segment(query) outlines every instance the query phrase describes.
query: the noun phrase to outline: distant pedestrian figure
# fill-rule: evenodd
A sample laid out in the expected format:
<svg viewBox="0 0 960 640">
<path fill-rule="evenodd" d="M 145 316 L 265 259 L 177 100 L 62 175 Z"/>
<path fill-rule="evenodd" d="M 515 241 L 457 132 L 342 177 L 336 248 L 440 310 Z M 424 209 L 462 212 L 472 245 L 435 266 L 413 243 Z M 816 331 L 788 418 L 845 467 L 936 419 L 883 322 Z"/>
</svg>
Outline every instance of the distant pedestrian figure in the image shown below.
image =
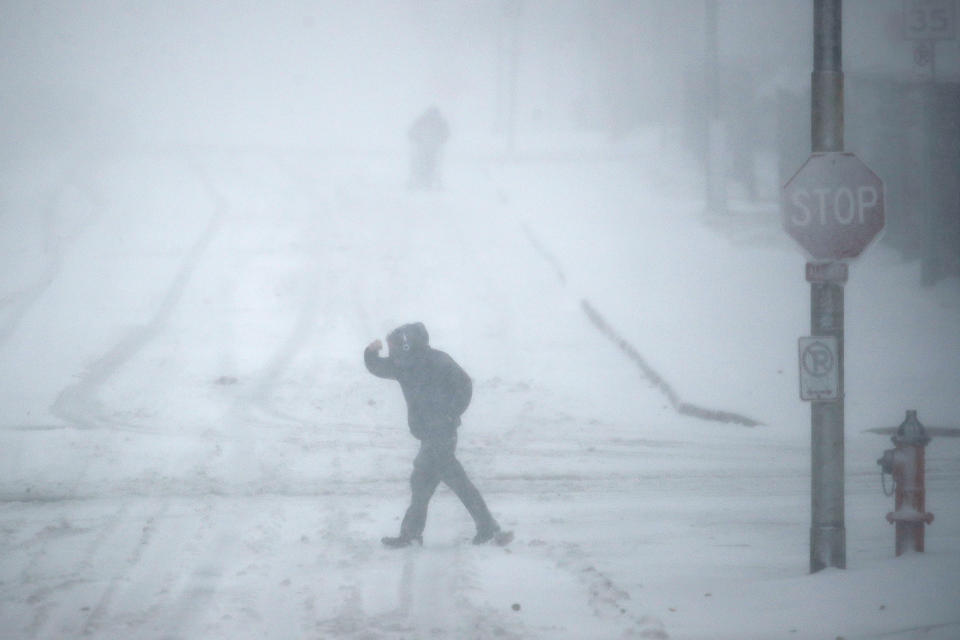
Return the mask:
<svg viewBox="0 0 960 640">
<path fill-rule="evenodd" d="M 419 189 L 434 189 L 441 187 L 440 170 L 440 158 L 445 144 L 450 135 L 449 126 L 437 107 L 432 106 L 417 118 L 409 128 L 408 136 L 412 144 L 411 171 L 409 187 Z"/>
<path fill-rule="evenodd" d="M 479 492 L 467 476 L 455 453 L 458 426 L 472 396 L 472 382 L 468 375 L 448 354 L 430 347 L 427 330 L 422 323 L 405 324 L 391 332 L 387 338 L 389 352 L 386 358 L 378 356 L 383 344 L 377 339 L 365 348 L 364 357 L 366 368 L 377 377 L 398 380 L 408 407 L 408 425 L 413 436 L 420 440 L 420 450 L 414 461 L 411 479 L 411 503 L 402 521 L 399 536 L 382 538 L 383 545 L 396 548 L 408 546 L 414 541 L 421 544 L 430 500 L 439 483 L 443 482 L 453 490 L 470 513 L 476 525 L 475 545 L 492 540 L 503 545 L 512 540 L 512 534 L 502 532 Z"/>
</svg>

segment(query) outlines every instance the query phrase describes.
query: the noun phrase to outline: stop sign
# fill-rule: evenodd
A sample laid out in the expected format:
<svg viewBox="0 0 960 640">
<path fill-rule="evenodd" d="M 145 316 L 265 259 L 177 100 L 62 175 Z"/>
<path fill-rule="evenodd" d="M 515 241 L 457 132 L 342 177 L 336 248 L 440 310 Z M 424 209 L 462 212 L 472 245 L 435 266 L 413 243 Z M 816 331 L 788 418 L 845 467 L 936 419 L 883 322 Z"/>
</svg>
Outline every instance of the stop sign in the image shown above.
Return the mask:
<svg viewBox="0 0 960 640">
<path fill-rule="evenodd" d="M 855 258 L 879 235 L 885 224 L 883 182 L 853 153 L 831 152 L 812 154 L 791 179 L 783 186 L 781 207 L 783 227 L 814 260 L 839 260 Z"/>
</svg>

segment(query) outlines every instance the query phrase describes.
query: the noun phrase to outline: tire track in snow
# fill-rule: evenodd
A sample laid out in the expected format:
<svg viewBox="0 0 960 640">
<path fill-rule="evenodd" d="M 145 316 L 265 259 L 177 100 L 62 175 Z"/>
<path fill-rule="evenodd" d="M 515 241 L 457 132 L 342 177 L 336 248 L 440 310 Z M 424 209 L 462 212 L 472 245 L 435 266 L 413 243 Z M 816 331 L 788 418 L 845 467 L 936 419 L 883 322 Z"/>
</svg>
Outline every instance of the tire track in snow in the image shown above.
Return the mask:
<svg viewBox="0 0 960 640">
<path fill-rule="evenodd" d="M 275 406 L 274 397 L 277 386 L 298 356 L 302 353 L 311 336 L 334 330 L 341 319 L 334 311 L 346 312 L 337 306 L 348 300 L 352 301 L 357 317 L 348 319 L 351 323 L 369 329 L 372 325 L 359 298 L 351 287 L 351 271 L 337 261 L 329 259 L 337 252 L 317 250 L 321 248 L 333 248 L 333 243 L 323 244 L 330 239 L 337 242 L 352 235 L 348 230 L 353 221 L 341 222 L 341 216 L 334 214 L 329 195 L 320 191 L 303 167 L 311 158 L 290 159 L 289 153 L 274 153 L 252 158 L 260 163 L 265 158 L 281 176 L 290 183 L 290 192 L 307 194 L 314 215 L 325 221 L 321 227 L 310 226 L 308 232 L 310 265 L 303 280 L 306 292 L 293 327 L 271 356 L 251 384 L 250 391 L 239 398 L 233 415 L 240 418 L 255 408 L 267 417 L 302 427 L 312 428 L 317 426 L 316 420 L 294 415 Z"/>
<path fill-rule="evenodd" d="M 477 555 L 489 551 L 489 547 L 465 548 L 466 542 L 455 542 L 453 548 L 410 547 L 406 549 L 385 551 L 393 568 L 398 565 L 391 560 L 402 556 L 396 608 L 376 615 L 364 610 L 362 582 L 355 580 L 341 588 L 344 595 L 336 615 L 316 623 L 314 628 L 332 637 L 357 639 L 376 638 L 404 639 L 433 637 L 456 638 L 503 638 L 507 640 L 519 640 L 536 636 L 524 624 L 522 619 L 496 611 L 490 604 L 476 604 L 469 595 L 477 588 L 475 564 Z"/>
<path fill-rule="evenodd" d="M 311 155 L 290 158 L 289 154 L 272 156 L 281 172 L 289 179 L 296 189 L 310 195 L 311 201 L 322 202 L 327 219 L 333 221 L 325 223 L 324 227 L 328 232 L 332 227 L 341 237 L 354 234 L 345 233 L 339 222 L 340 214 L 334 211 L 335 206 L 331 201 L 331 194 L 320 189 L 319 184 L 326 184 L 330 188 L 329 183 L 322 183 L 304 167 L 314 166 L 318 162 L 329 161 L 329 158 L 321 156 L 319 160 Z M 362 294 L 357 292 L 356 275 L 352 272 L 336 274 L 342 277 L 335 279 L 329 278 L 322 283 L 328 288 L 331 284 L 337 287 L 338 296 L 329 296 L 338 299 L 349 299 L 354 307 L 355 317 L 355 325 L 361 328 L 364 335 L 371 336 L 376 333 L 375 326 L 371 319 Z M 344 185 L 339 181 L 333 191 L 343 197 Z M 352 251 L 357 252 L 361 247 L 354 246 Z M 321 282 L 320 276 L 324 275 L 318 272 L 317 282 Z M 331 233 L 324 234 L 329 237 Z M 349 285 L 349 289 L 344 291 Z"/>
<path fill-rule="evenodd" d="M 26 629 L 29 637 L 48 637 L 44 631 L 51 622 L 52 613 L 60 605 L 52 596 L 77 584 L 89 581 L 86 577 L 94 567 L 94 559 L 114 535 L 126 518 L 130 510 L 130 502 L 126 501 L 102 524 L 92 540 L 85 548 L 80 558 L 64 576 L 53 584 L 42 585 L 26 597 L 26 602 L 36 606 L 31 622 Z M 48 547 L 52 539 L 48 538 L 41 541 L 41 545 L 35 553 L 31 554 L 30 562 L 23 570 L 19 580 L 19 584 L 33 584 L 44 581 L 41 577 L 34 575 L 37 564 L 48 554 Z"/>
<path fill-rule="evenodd" d="M 630 593 L 617 585 L 607 575 L 590 563 L 587 555 L 576 543 L 568 543 L 562 557 L 556 561 L 558 567 L 572 572 L 587 591 L 588 605 L 596 616 L 625 622 L 626 628 L 622 637 L 636 637 L 654 640 L 666 640 L 670 637 L 661 621 L 655 617 L 643 614 L 637 615 L 632 612 L 632 601 Z"/>
<path fill-rule="evenodd" d="M 163 629 L 165 637 L 187 637 L 179 632 L 185 628 L 209 602 L 213 596 L 212 590 L 197 587 L 198 582 L 209 575 L 205 564 L 190 551 L 207 537 L 212 527 L 212 508 L 209 502 L 205 501 L 201 505 L 198 528 L 189 537 L 190 542 L 176 551 L 188 554 L 181 563 L 187 567 L 193 559 L 194 570 L 187 572 L 178 571 L 169 564 L 163 566 L 159 576 L 148 571 L 151 578 L 159 577 L 159 583 L 155 587 L 150 606 L 140 615 L 137 621 L 128 621 L 127 629 L 132 637 L 148 637 L 146 632 L 135 629 L 136 623 Z M 224 555 L 224 545 L 220 544 L 216 547 L 220 558 Z"/>
<path fill-rule="evenodd" d="M 197 618 L 207 613 L 207 608 L 217 595 L 223 572 L 222 564 L 236 544 L 235 528 L 217 526 L 218 536 L 210 540 L 210 531 L 214 529 L 213 510 L 209 502 L 203 501 L 196 520 L 184 530 L 182 517 L 170 513 L 174 498 L 126 500 L 118 511 L 100 526 L 78 562 L 68 570 L 58 572 L 57 583 L 37 589 L 26 600 L 34 606 L 34 620 L 28 628 L 28 638 L 82 637 L 195 637 L 186 631 Z M 62 549 L 63 534 L 51 536 L 50 543 L 61 543 L 60 548 L 52 547 L 53 554 Z M 48 552 L 45 544 L 38 553 L 41 558 Z M 31 584 L 29 579 L 21 579 L 22 584 Z"/>
<path fill-rule="evenodd" d="M 105 428 L 117 431 L 133 431 L 137 433 L 147 433 L 148 429 L 133 427 L 109 416 L 98 397 L 99 389 L 155 337 L 166 325 L 175 308 L 179 303 L 203 256 L 220 229 L 222 219 L 226 214 L 226 202 L 213 186 L 209 178 L 195 159 L 188 157 L 188 164 L 192 167 L 194 174 L 211 197 L 214 209 L 205 227 L 188 251 L 158 308 L 148 323 L 131 331 L 112 348 L 94 362 L 75 384 L 63 389 L 50 408 L 51 414 L 63 422 L 67 428 L 91 429 Z M 88 458 L 73 478 L 66 493 L 74 496 L 95 463 Z"/>
<path fill-rule="evenodd" d="M 199 528 L 192 538 L 188 556 L 184 558 L 183 565 L 193 568 L 180 572 L 169 570 L 159 592 L 165 598 L 155 602 L 142 616 L 143 621 L 156 629 L 161 629 L 164 637 L 200 637 L 194 626 L 199 621 L 209 618 L 212 606 L 223 593 L 218 588 L 228 584 L 227 572 L 231 562 L 239 559 L 236 549 L 241 543 L 238 533 L 244 528 L 236 525 L 232 526 L 223 513 L 229 506 L 220 499 L 207 499 L 202 502 Z M 252 564 L 235 573 L 239 576 L 252 569 Z"/>
<path fill-rule="evenodd" d="M 303 614 L 304 629 L 316 629 L 340 638 L 359 637 L 370 637 L 372 627 L 382 632 L 399 632 L 402 637 L 412 630 L 404 623 L 404 617 L 392 612 L 381 616 L 368 616 L 364 610 L 362 580 L 356 571 L 348 571 L 339 588 L 341 595 L 338 612 L 332 617 L 316 620 L 315 596 L 311 594 L 304 603 Z M 341 500 L 327 501 L 328 510 L 320 537 L 325 547 L 337 549 L 340 554 L 337 565 L 341 570 L 347 565 L 369 559 L 372 552 L 372 542 L 364 543 L 350 532 L 350 518 Z M 331 464 L 331 477 L 338 485 L 343 482 L 343 469 L 339 450 L 335 450 Z"/>
<path fill-rule="evenodd" d="M 200 261 L 218 231 L 226 210 L 226 203 L 197 162 L 192 160 L 195 175 L 208 192 L 214 204 L 214 210 L 206 226 L 189 250 L 158 308 L 147 324 L 131 331 L 112 348 L 94 362 L 80 378 L 79 382 L 62 390 L 50 409 L 51 414 L 73 427 L 89 429 L 100 427 L 124 429 L 123 425 L 107 416 L 97 397 L 100 387 L 106 382 L 163 329 L 178 304 Z"/>
<path fill-rule="evenodd" d="M 101 628 L 119 589 L 130 582 L 129 575 L 137 569 L 146 549 L 150 544 L 155 532 L 157 521 L 162 520 L 169 508 L 169 500 L 162 500 L 157 510 L 146 518 L 142 527 L 140 535 L 134 543 L 132 549 L 125 558 L 119 571 L 110 578 L 96 605 L 92 607 L 89 615 L 81 628 L 82 635 L 87 636 L 95 634 L 97 630 Z"/>
<path fill-rule="evenodd" d="M 44 248 L 46 255 L 46 261 L 42 273 L 34 284 L 0 298 L 0 312 L 6 311 L 0 321 L 0 348 L 13 336 L 27 313 L 58 276 L 62 268 L 64 257 L 72 240 L 76 238 L 100 216 L 104 207 L 104 200 L 97 190 L 78 180 L 79 167 L 75 167 L 60 179 L 60 184 L 51 191 L 44 207 Z M 67 191 L 71 187 L 78 189 L 92 207 L 93 212 L 87 215 L 79 226 L 66 235 L 57 234 L 56 216 Z"/>
<path fill-rule="evenodd" d="M 302 351 L 310 336 L 314 331 L 329 328 L 330 322 L 328 318 L 318 327 L 317 320 L 319 316 L 320 306 L 318 296 L 308 295 L 306 302 L 301 306 L 294 327 L 283 342 L 274 353 L 266 366 L 253 382 L 251 392 L 238 400 L 240 413 L 247 413 L 247 408 L 243 405 L 251 405 L 259 409 L 264 414 L 282 421 L 304 426 L 311 426 L 312 422 L 292 415 L 276 407 L 273 401 L 274 392 L 284 373 L 295 359 Z"/>
</svg>

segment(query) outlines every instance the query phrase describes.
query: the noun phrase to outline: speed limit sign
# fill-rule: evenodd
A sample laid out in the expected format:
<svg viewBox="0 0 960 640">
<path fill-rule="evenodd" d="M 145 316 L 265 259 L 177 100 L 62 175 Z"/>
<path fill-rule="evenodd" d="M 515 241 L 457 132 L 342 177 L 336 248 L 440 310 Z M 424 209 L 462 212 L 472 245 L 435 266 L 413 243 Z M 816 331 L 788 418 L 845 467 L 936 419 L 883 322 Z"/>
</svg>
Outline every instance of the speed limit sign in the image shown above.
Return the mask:
<svg viewBox="0 0 960 640">
<path fill-rule="evenodd" d="M 904 38 L 908 40 L 918 40 L 929 41 L 955 39 L 956 35 L 956 0 L 904 0 L 903 10 Z"/>
</svg>

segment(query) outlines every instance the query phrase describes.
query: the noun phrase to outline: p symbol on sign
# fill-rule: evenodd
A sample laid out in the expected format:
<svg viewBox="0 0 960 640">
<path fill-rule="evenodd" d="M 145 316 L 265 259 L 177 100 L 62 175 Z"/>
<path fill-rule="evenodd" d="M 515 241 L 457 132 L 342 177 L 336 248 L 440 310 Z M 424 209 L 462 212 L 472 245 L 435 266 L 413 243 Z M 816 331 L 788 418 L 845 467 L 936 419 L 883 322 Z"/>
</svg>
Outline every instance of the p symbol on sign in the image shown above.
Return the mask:
<svg viewBox="0 0 960 640">
<path fill-rule="evenodd" d="M 805 401 L 825 401 L 834 400 L 840 397 L 840 387 L 838 344 L 836 337 L 830 336 L 819 336 L 799 338 L 799 370 L 801 399 Z"/>
<path fill-rule="evenodd" d="M 814 342 L 805 348 L 802 355 L 802 365 L 805 371 L 809 374 L 816 377 L 822 377 L 828 375 L 835 365 L 833 353 L 826 345 L 821 342 Z"/>
</svg>

